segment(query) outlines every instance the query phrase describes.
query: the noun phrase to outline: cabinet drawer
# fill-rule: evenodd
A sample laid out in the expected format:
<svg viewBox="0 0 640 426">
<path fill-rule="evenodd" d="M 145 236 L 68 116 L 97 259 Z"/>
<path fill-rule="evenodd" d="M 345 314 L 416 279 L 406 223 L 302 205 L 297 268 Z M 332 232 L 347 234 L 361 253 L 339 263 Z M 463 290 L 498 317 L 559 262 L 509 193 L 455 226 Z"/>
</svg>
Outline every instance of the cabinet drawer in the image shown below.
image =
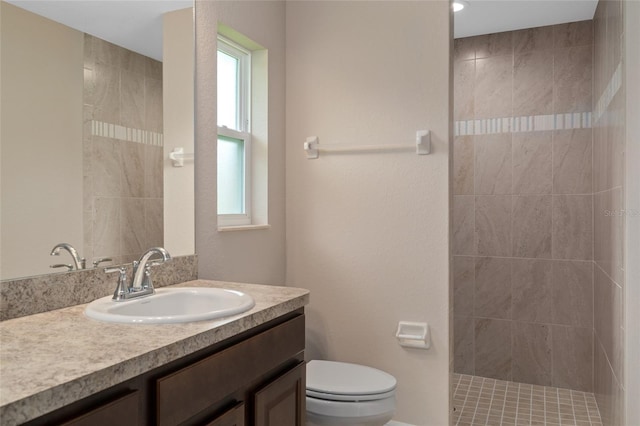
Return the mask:
<svg viewBox="0 0 640 426">
<path fill-rule="evenodd" d="M 179 424 L 206 409 L 213 404 L 264 374 L 277 367 L 304 350 L 305 341 L 304 334 L 304 315 L 301 315 L 193 364 L 174 373 L 157 380 L 157 421 L 160 426 Z"/>
<path fill-rule="evenodd" d="M 110 426 L 114 425 L 125 426 L 139 425 L 140 391 L 134 391 L 109 403 L 107 403 L 84 414 L 62 424 L 65 426 Z"/>
<path fill-rule="evenodd" d="M 212 421 L 207 423 L 205 426 L 244 426 L 244 413 L 245 407 L 243 403 L 241 403 L 236 406 L 223 414 Z"/>
</svg>

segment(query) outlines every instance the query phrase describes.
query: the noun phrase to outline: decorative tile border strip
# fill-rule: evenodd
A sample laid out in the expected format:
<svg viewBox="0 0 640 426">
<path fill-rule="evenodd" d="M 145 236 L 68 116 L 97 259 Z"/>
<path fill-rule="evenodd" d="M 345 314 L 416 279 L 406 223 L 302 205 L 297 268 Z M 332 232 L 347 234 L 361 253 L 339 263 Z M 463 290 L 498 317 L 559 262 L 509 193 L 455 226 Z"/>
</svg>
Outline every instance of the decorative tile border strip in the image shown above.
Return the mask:
<svg viewBox="0 0 640 426">
<path fill-rule="evenodd" d="M 127 127 L 95 120 L 91 120 L 91 135 L 110 138 L 149 145 L 159 146 L 163 146 L 163 134 L 155 132 Z"/>
<path fill-rule="evenodd" d="M 594 111 L 594 122 L 598 121 L 607 109 L 609 105 L 619 90 L 621 86 L 622 82 L 622 63 L 619 63 L 608 84 L 596 104 Z"/>
<path fill-rule="evenodd" d="M 495 118 L 476 120 L 456 121 L 454 124 L 454 135 L 457 136 L 526 132 L 555 130 L 588 128 L 592 127 L 592 112 L 583 112 L 581 113 L 572 113 L 545 115 Z"/>
</svg>

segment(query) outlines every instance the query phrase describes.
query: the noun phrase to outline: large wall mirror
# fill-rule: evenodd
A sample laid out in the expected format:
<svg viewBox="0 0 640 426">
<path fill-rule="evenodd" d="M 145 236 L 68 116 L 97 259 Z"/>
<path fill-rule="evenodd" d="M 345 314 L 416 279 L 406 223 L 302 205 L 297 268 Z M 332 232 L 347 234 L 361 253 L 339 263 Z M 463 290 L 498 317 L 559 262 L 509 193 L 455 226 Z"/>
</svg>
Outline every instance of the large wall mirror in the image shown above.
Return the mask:
<svg viewBox="0 0 640 426">
<path fill-rule="evenodd" d="M 168 154 L 180 147 L 186 154 L 193 153 L 193 74 L 194 70 L 193 1 L 47 1 L 1 0 L 1 114 L 0 157 L 1 161 L 0 280 L 11 280 L 30 276 L 64 272 L 81 268 L 64 246 L 56 257 L 51 254 L 59 243 L 70 244 L 84 260 L 84 269 L 132 262 L 151 246 L 164 246 L 173 256 L 194 254 L 193 160 L 172 162 Z"/>
</svg>

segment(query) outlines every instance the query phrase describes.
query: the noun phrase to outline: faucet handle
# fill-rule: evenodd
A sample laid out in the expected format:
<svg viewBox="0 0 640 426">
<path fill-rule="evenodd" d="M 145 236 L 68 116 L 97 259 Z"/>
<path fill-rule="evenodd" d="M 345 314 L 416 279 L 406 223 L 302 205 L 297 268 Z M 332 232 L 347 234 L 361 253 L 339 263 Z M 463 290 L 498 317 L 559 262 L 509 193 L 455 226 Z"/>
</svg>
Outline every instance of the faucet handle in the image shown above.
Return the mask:
<svg viewBox="0 0 640 426">
<path fill-rule="evenodd" d="M 72 271 L 74 267 L 73 266 L 72 264 L 54 264 L 49 266 L 51 267 L 49 268 L 67 268 L 67 271 Z"/>
<path fill-rule="evenodd" d="M 120 267 L 103 268 L 105 273 L 115 273 L 115 272 L 119 273 L 118 283 L 112 299 L 118 301 L 125 299 L 128 292 L 128 288 L 126 274 L 126 268 L 122 266 Z"/>
<path fill-rule="evenodd" d="M 100 264 L 101 263 L 106 262 L 110 262 L 114 260 L 111 258 L 100 258 L 92 262 L 94 267 L 98 267 Z M 112 272 L 114 272 L 113 270 Z"/>
</svg>

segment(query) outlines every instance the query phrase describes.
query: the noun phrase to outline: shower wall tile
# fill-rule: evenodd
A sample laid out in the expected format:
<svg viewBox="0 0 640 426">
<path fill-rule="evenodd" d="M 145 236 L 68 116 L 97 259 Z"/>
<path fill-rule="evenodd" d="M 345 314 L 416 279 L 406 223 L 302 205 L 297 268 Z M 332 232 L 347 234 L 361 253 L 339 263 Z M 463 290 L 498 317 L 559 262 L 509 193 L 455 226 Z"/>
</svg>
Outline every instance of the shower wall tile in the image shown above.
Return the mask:
<svg viewBox="0 0 640 426">
<path fill-rule="evenodd" d="M 474 195 L 474 141 L 473 136 L 457 136 L 454 138 L 453 157 L 454 179 L 453 186 L 454 195 Z"/>
<path fill-rule="evenodd" d="M 593 44 L 593 21 L 589 20 L 582 21 L 560 24 L 553 26 L 554 38 L 554 46 L 557 48 L 581 46 L 589 46 Z"/>
<path fill-rule="evenodd" d="M 476 254 L 483 256 L 511 256 L 511 246 L 512 232 L 511 227 L 512 205 L 512 196 L 475 196 L 475 228 Z"/>
<path fill-rule="evenodd" d="M 100 63 L 96 63 L 93 73 L 96 82 L 93 93 L 94 116 L 96 120 L 112 123 L 117 123 L 120 119 L 120 74 L 118 68 L 108 65 Z"/>
<path fill-rule="evenodd" d="M 623 294 L 622 289 L 618 286 L 597 266 L 594 268 L 594 328 L 600 342 L 615 376 L 619 378 L 623 378 L 623 334 L 622 330 L 623 324 Z"/>
<path fill-rule="evenodd" d="M 454 311 L 456 316 L 460 316 L 469 317 L 473 316 L 474 304 L 475 270 L 475 258 L 468 256 L 454 256 L 453 261 L 454 287 Z"/>
<path fill-rule="evenodd" d="M 475 53 L 476 59 L 478 59 L 512 54 L 513 50 L 513 37 L 512 32 L 502 32 L 496 33 L 474 37 Z"/>
<path fill-rule="evenodd" d="M 124 71 L 140 74 L 144 77 L 146 72 L 146 63 L 148 58 L 144 56 L 128 50 L 124 49 L 121 52 L 121 64 Z"/>
<path fill-rule="evenodd" d="M 163 198 L 164 170 L 164 151 L 162 146 L 145 146 L 144 155 L 144 196 L 150 198 Z"/>
<path fill-rule="evenodd" d="M 511 319 L 511 259 L 498 258 L 494 257 L 476 257 L 475 262 L 474 312 L 475 317 L 506 319 Z"/>
<path fill-rule="evenodd" d="M 512 259 L 512 305 L 513 319 L 519 321 L 523 321 L 531 323 L 548 323 L 553 314 L 553 293 L 552 270 L 552 261 L 546 260 L 522 259 Z"/>
<path fill-rule="evenodd" d="M 121 171 L 122 169 L 121 182 L 122 186 L 121 191 L 121 197 L 143 197 L 145 185 L 145 152 L 148 148 L 144 145 L 139 143 L 125 142 L 121 142 Z"/>
<path fill-rule="evenodd" d="M 593 332 L 591 328 L 574 327 L 553 325 L 551 327 L 552 343 L 553 365 L 553 386 L 588 392 L 593 392 L 593 379 L 592 375 L 593 367 Z"/>
<path fill-rule="evenodd" d="M 119 240 L 121 241 L 121 248 L 120 253 L 123 255 L 138 254 L 146 251 L 146 234 L 144 208 L 144 200 L 137 198 L 121 198 L 121 235 Z"/>
<path fill-rule="evenodd" d="M 121 85 L 120 108 L 121 113 L 120 122 L 122 126 L 138 129 L 145 128 L 144 124 L 145 114 L 145 78 L 143 74 L 125 70 L 120 70 L 121 80 Z"/>
<path fill-rule="evenodd" d="M 596 264 L 601 268 L 619 285 L 624 285 L 623 261 L 624 227 L 624 209 L 622 188 L 618 187 L 613 189 L 594 194 L 594 255 Z"/>
<path fill-rule="evenodd" d="M 164 210 L 163 198 L 144 199 L 144 212 L 146 236 L 146 247 L 160 247 L 164 245 L 164 230 L 163 226 Z"/>
<path fill-rule="evenodd" d="M 505 117 L 511 116 L 513 111 L 512 104 L 513 72 L 513 59 L 512 55 L 503 55 L 476 60 L 475 97 L 474 106 L 476 119 L 482 118 Z"/>
<path fill-rule="evenodd" d="M 89 105 L 93 108 L 95 96 L 95 72 L 93 69 L 84 67 L 83 72 L 83 105 Z M 91 111 L 91 116 L 88 120 L 93 119 L 93 111 Z"/>
<path fill-rule="evenodd" d="M 572 130 L 561 130 L 553 132 L 553 190 L 555 194 L 590 194 L 592 191 L 592 129 L 574 129 Z"/>
<path fill-rule="evenodd" d="M 512 229 L 512 255 L 516 257 L 529 258 L 551 258 L 552 208 L 552 195 L 526 195 L 526 196 L 513 196 Z"/>
<path fill-rule="evenodd" d="M 454 71 L 454 120 L 469 120 L 474 118 L 474 90 L 475 68 L 475 61 L 462 61 L 456 64 Z"/>
<path fill-rule="evenodd" d="M 459 255 L 472 255 L 476 253 L 476 249 L 474 240 L 475 236 L 475 196 L 454 196 L 453 229 L 453 240 L 454 254 Z"/>
<path fill-rule="evenodd" d="M 551 165 L 552 151 L 551 153 L 552 141 L 552 132 L 523 132 L 513 134 L 513 194 L 551 194 L 552 178 Z"/>
<path fill-rule="evenodd" d="M 589 328 L 593 328 L 593 263 L 586 261 L 552 261 L 552 288 L 551 299 L 553 306 L 551 318 L 553 324 Z"/>
<path fill-rule="evenodd" d="M 93 224 L 94 236 L 94 257 L 101 257 L 120 256 L 120 228 L 121 230 L 120 202 L 119 198 L 97 197 L 94 202 Z"/>
<path fill-rule="evenodd" d="M 110 196 L 120 196 L 122 190 L 121 179 L 122 174 L 121 153 L 121 145 L 120 141 L 94 136 L 91 144 L 93 162 L 94 166 L 92 171 L 93 175 L 93 197 Z"/>
<path fill-rule="evenodd" d="M 503 380 L 512 380 L 512 372 L 511 365 L 512 361 L 511 350 L 512 344 L 511 325 L 511 321 L 494 319 L 483 319 L 479 318 L 475 320 L 474 348 L 475 366 L 475 375 Z"/>
<path fill-rule="evenodd" d="M 592 245 L 593 227 L 593 216 L 592 195 L 553 195 L 552 242 L 552 255 L 554 259 L 592 260 L 593 244 Z"/>
<path fill-rule="evenodd" d="M 520 30 L 513 32 L 513 39 L 514 53 L 517 54 L 540 50 L 549 49 L 553 48 L 553 26 L 545 26 L 543 27 L 539 27 Z"/>
<path fill-rule="evenodd" d="M 602 419 L 603 425 L 612 426 L 628 426 L 623 423 L 624 404 L 624 390 L 611 369 L 605 353 L 604 352 L 596 336 L 595 343 L 594 376 L 594 393 Z"/>
<path fill-rule="evenodd" d="M 539 115 L 550 114 L 553 112 L 553 68 L 554 64 L 552 51 L 536 51 L 531 53 L 516 54 L 514 58 L 513 116 Z"/>
<path fill-rule="evenodd" d="M 592 46 L 585 46 L 556 49 L 554 52 L 554 96 L 553 100 L 554 108 L 554 113 L 585 112 L 592 110 L 592 93 L 591 89 L 592 81 Z"/>
<path fill-rule="evenodd" d="M 121 67 L 122 48 L 119 47 L 100 38 L 90 36 L 92 39 L 92 54 L 96 67 L 100 65 L 106 65 L 118 69 Z"/>
<path fill-rule="evenodd" d="M 552 385 L 552 342 L 550 326 L 541 324 L 535 324 L 513 321 L 512 326 L 513 343 L 512 350 L 512 381 L 529 383 L 548 386 Z"/>
<path fill-rule="evenodd" d="M 454 40 L 454 61 L 475 60 L 475 42 L 473 38 L 459 38 Z"/>
<path fill-rule="evenodd" d="M 501 134 L 479 135 L 474 137 L 475 160 L 474 167 L 474 171 L 475 195 L 511 194 L 512 186 L 512 147 L 511 134 Z"/>
<path fill-rule="evenodd" d="M 602 189 L 605 189 L 623 186 L 624 176 L 624 162 L 625 140 L 626 134 L 625 119 L 626 97 L 624 91 L 624 85 L 622 85 L 616 96 L 614 96 L 608 108 L 606 126 L 604 135 L 608 143 L 604 144 L 606 148 L 606 155 L 611 165 L 607 168 L 609 172 L 610 184 Z"/>
<path fill-rule="evenodd" d="M 454 317 L 454 368 L 456 372 L 466 372 L 462 374 L 474 374 L 474 319 L 470 317 Z"/>
<path fill-rule="evenodd" d="M 548 131 L 540 132 L 525 132 L 513 134 L 513 148 L 512 152 L 513 160 L 513 194 L 551 194 L 552 188 L 552 132 Z"/>
<path fill-rule="evenodd" d="M 455 62 L 471 60 L 475 60 L 475 42 L 474 38 L 458 38 L 454 39 L 454 43 L 453 58 Z"/>
<path fill-rule="evenodd" d="M 145 83 L 145 128 L 154 132 L 163 133 L 163 105 L 162 84 L 162 80 L 146 78 Z"/>
<path fill-rule="evenodd" d="M 163 80 L 163 69 L 162 62 L 156 60 L 149 57 L 145 57 L 145 73 L 146 77 L 157 80 Z"/>
<path fill-rule="evenodd" d="M 623 33 L 622 18 L 623 0 L 599 1 L 594 18 L 594 100 L 596 104 L 594 120 L 593 145 L 594 238 L 594 389 L 604 426 L 622 426 L 624 410 L 624 381 L 623 355 L 625 342 L 623 329 L 624 307 L 624 275 L 623 271 L 624 253 L 623 243 L 624 229 L 624 169 L 626 100 L 624 83 L 617 79 L 622 62 Z"/>
</svg>

